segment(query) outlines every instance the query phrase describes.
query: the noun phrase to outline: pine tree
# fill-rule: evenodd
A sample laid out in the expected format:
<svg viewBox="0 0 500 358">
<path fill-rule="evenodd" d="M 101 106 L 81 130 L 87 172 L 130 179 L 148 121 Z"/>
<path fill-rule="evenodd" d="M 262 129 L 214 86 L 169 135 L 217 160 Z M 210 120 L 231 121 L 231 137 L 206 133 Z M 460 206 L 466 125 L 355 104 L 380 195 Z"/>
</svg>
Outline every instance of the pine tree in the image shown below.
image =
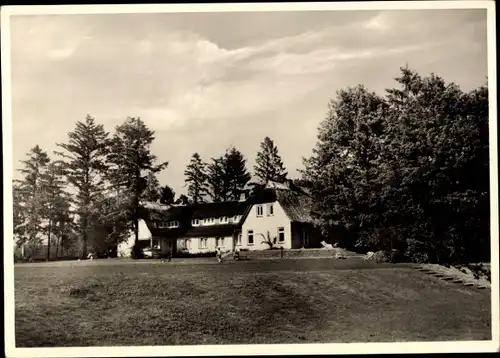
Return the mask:
<svg viewBox="0 0 500 358">
<path fill-rule="evenodd" d="M 256 163 L 254 167 L 254 171 L 256 176 L 267 182 L 268 181 L 282 182 L 286 181 L 287 175 L 288 174 L 285 168 L 281 158 L 278 153 L 277 145 L 276 147 L 273 141 L 267 136 L 261 144 L 261 151 L 257 154 Z"/>
<path fill-rule="evenodd" d="M 138 221 L 140 217 L 140 204 L 144 197 L 147 180 L 147 176 L 151 173 L 155 174 L 167 167 L 168 161 L 156 165 L 157 157 L 151 153 L 150 147 L 155 138 L 154 131 L 150 130 L 140 118 L 128 117 L 125 122 L 117 127 L 111 142 L 111 150 L 108 156 L 108 161 L 111 166 L 109 172 L 109 178 L 115 188 L 122 188 L 129 200 L 126 203 L 125 210 L 133 228 L 135 239 L 135 245 L 139 242 Z"/>
<path fill-rule="evenodd" d="M 212 158 L 212 162 L 208 164 L 207 169 L 207 174 L 208 194 L 212 202 L 219 202 L 227 200 L 227 195 L 229 184 L 227 178 L 225 174 L 226 169 L 225 164 L 224 157 L 215 157 L 217 158 Z"/>
<path fill-rule="evenodd" d="M 14 181 L 14 199 L 15 219 L 18 223 L 14 230 L 19 234 L 28 236 L 25 241 L 31 246 L 39 245 L 40 235 L 43 231 L 43 221 L 44 217 L 43 213 L 46 203 L 46 196 L 42 185 L 50 160 L 48 154 L 37 145 L 27 153 L 28 159 L 20 162 L 25 166 L 18 171 L 23 175 L 23 179 Z M 18 222 L 23 219 L 25 222 Z"/>
<path fill-rule="evenodd" d="M 203 202 L 208 189 L 207 186 L 207 166 L 202 160 L 198 153 L 194 153 L 189 164 L 184 172 L 186 185 L 188 186 L 187 193 L 190 199 L 194 204 Z"/>
<path fill-rule="evenodd" d="M 241 152 L 234 147 L 231 147 L 225 154 L 224 159 L 225 169 L 226 169 L 224 174 L 226 178 L 225 182 L 228 182 L 227 189 L 227 200 L 238 200 L 244 186 L 250 179 L 250 175 L 247 170 L 246 165 L 246 161 L 244 157 Z"/>
<path fill-rule="evenodd" d="M 94 118 L 88 115 L 84 122 L 77 122 L 76 127 L 72 132 L 68 133 L 68 143 L 62 144 L 56 144 L 65 151 L 63 152 L 56 152 L 64 161 L 62 167 L 64 171 L 67 183 L 77 192 L 72 202 L 76 206 L 75 211 L 78 217 L 77 230 L 82 239 L 82 256 L 86 257 L 87 253 L 88 235 L 90 228 L 90 217 L 96 209 L 97 201 L 106 187 L 106 179 L 107 167 L 105 160 L 110 142 L 109 143 L 108 134 L 104 129 L 102 125 L 97 125 Z"/>
</svg>

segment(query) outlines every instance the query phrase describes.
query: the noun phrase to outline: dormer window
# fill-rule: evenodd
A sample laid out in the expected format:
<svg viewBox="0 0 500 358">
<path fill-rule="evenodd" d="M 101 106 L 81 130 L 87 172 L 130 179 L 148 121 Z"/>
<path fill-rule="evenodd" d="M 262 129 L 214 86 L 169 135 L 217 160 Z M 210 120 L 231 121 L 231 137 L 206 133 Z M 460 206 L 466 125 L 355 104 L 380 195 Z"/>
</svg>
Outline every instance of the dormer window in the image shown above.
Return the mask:
<svg viewBox="0 0 500 358">
<path fill-rule="evenodd" d="M 235 222 L 235 223 L 239 221 L 239 216 L 237 215 L 233 217 L 233 222 Z"/>
<path fill-rule="evenodd" d="M 222 224 L 227 224 L 228 222 L 228 217 L 222 217 L 220 218 L 219 219 L 219 223 Z"/>
<path fill-rule="evenodd" d="M 203 221 L 204 225 L 211 225 L 215 223 L 215 218 L 205 218 Z"/>
<path fill-rule="evenodd" d="M 199 226 L 200 224 L 199 219 L 193 219 L 191 222 L 192 226 Z"/>
<path fill-rule="evenodd" d="M 175 228 L 179 227 L 179 222 L 177 221 L 170 221 L 172 222 L 168 222 L 167 227 L 170 228 Z"/>
</svg>

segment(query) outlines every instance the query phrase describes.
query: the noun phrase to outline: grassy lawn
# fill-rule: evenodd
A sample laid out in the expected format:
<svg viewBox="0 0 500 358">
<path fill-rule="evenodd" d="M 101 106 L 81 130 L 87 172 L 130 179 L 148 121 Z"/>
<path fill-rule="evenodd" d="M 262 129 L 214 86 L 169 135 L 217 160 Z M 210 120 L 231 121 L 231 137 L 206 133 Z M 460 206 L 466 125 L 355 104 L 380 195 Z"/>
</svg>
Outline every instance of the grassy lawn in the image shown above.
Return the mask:
<svg viewBox="0 0 500 358">
<path fill-rule="evenodd" d="M 139 345 L 220 344 L 373 342 L 457 340 L 491 340 L 490 291 L 466 287 L 430 277 L 403 265 L 388 265 L 366 263 L 361 260 L 316 259 L 230 262 L 219 265 L 212 259 L 190 259 L 167 263 L 106 260 L 15 265 L 16 321 L 16 347 Z"/>
</svg>

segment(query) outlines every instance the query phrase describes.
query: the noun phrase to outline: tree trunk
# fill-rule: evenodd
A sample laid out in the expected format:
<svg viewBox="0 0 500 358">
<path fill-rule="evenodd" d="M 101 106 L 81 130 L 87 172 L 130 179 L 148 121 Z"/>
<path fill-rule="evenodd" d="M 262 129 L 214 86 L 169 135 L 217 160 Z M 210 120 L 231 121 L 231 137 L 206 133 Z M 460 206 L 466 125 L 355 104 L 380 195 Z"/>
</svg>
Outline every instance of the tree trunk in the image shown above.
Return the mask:
<svg viewBox="0 0 500 358">
<path fill-rule="evenodd" d="M 50 254 L 51 242 L 51 238 L 52 220 L 49 220 L 49 222 L 47 238 L 48 245 L 47 246 L 47 261 L 50 261 Z"/>
<path fill-rule="evenodd" d="M 55 256 L 56 260 L 58 259 L 59 249 L 60 242 L 61 240 L 61 235 L 62 235 L 60 232 L 56 240 L 56 249 Z"/>
</svg>

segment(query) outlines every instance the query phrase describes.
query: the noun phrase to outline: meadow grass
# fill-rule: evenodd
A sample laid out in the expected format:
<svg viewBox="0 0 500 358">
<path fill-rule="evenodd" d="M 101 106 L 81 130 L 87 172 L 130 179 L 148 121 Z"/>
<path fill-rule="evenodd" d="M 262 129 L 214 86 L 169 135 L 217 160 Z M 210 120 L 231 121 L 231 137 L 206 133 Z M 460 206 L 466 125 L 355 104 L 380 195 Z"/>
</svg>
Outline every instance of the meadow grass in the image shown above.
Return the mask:
<svg viewBox="0 0 500 358">
<path fill-rule="evenodd" d="M 491 340 L 491 316 L 490 291 L 466 287 L 426 275 L 404 265 L 376 264 L 353 260 L 316 259 L 232 262 L 217 265 L 214 259 L 174 261 L 167 263 L 149 261 L 107 260 L 38 264 L 20 264 L 15 267 L 16 347 L 27 347 L 225 344 L 378 342 L 464 340 Z"/>
</svg>

